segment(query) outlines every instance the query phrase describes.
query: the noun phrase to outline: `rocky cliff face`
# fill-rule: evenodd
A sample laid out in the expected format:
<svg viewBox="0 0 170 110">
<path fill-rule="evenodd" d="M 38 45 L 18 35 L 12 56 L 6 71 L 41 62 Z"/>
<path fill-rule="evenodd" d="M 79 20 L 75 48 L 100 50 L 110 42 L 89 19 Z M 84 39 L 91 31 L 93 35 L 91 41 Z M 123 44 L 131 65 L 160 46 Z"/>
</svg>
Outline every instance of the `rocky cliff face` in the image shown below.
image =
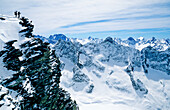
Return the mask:
<svg viewBox="0 0 170 110">
<path fill-rule="evenodd" d="M 167 94 L 168 92 L 161 93 L 161 96 L 164 101 L 164 104 L 159 103 L 158 106 L 153 107 L 154 104 L 158 104 L 154 100 L 154 98 L 158 98 L 156 94 L 160 94 L 159 92 L 162 88 L 162 84 L 159 83 L 160 80 L 164 81 L 170 79 L 169 72 L 169 48 L 165 51 L 156 50 L 154 47 L 147 47 L 140 51 L 130 46 L 125 46 L 116 41 L 110 37 L 106 38 L 106 39 L 99 42 L 90 42 L 83 44 L 79 41 L 73 40 L 75 41 L 69 40 L 71 41 L 58 40 L 56 44 L 52 46 L 56 51 L 57 56 L 59 56 L 63 66 L 62 71 L 61 85 L 66 89 L 73 94 L 73 97 L 77 100 L 79 104 L 85 105 L 89 103 L 103 103 L 103 99 L 109 102 L 107 99 L 110 97 L 115 97 L 109 100 L 115 104 L 120 103 L 123 105 L 133 105 L 137 99 L 141 103 L 145 106 L 136 105 L 134 106 L 146 109 L 159 109 L 159 107 L 164 107 L 165 109 L 169 102 L 170 101 L 165 98 L 170 97 L 169 95 L 164 96 L 163 94 Z M 121 97 L 122 101 L 113 100 Z M 126 100 L 127 97 L 132 99 L 130 102 Z M 120 97 L 116 97 L 115 94 L 116 94 Z M 93 99 L 91 95 L 95 96 L 95 99 L 93 96 Z M 156 86 L 161 88 L 155 88 Z M 88 100 L 86 101 L 82 99 Z M 80 95 L 83 94 L 83 96 Z"/>
<path fill-rule="evenodd" d="M 108 37 L 103 41 L 99 43 L 88 43 L 84 45 L 80 44 L 79 42 L 75 42 L 60 40 L 54 45 L 55 51 L 56 49 L 56 53 L 59 57 L 63 57 L 68 59 L 72 61 L 75 65 L 84 67 L 85 66 L 93 66 L 99 64 L 99 63 L 94 62 L 94 58 L 96 58 L 102 63 L 113 62 L 113 64 L 118 64 L 127 65 L 130 63 L 132 63 L 134 67 L 139 67 L 137 68 L 143 67 L 142 64 L 143 60 L 147 60 L 148 61 L 144 63 L 148 63 L 147 65 L 151 68 L 165 72 L 168 74 L 169 74 L 169 64 L 170 60 L 169 53 L 169 49 L 168 49 L 165 51 L 158 51 L 152 47 L 147 47 L 145 48 L 141 51 L 138 50 L 130 47 L 121 45 L 116 42 L 110 37 Z"/>
<path fill-rule="evenodd" d="M 159 70 L 165 72 L 169 75 L 170 75 L 170 48 L 169 48 L 165 51 L 158 51 L 155 49 L 149 46 L 149 47 L 144 48 L 141 52 L 145 59 L 147 64 L 148 64 L 148 66 L 154 69 Z"/>
</svg>

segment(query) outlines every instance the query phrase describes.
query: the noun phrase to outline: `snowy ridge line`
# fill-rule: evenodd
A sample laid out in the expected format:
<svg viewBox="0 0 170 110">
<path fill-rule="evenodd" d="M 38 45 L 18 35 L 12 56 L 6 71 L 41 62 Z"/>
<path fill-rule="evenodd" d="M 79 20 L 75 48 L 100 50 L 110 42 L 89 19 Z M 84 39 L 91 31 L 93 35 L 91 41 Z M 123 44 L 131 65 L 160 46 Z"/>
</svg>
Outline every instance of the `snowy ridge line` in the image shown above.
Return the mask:
<svg viewBox="0 0 170 110">
<path fill-rule="evenodd" d="M 170 47 L 170 40 L 169 38 L 165 39 L 157 39 L 154 37 L 153 37 L 150 39 L 146 39 L 142 37 L 140 37 L 136 39 L 132 38 L 134 37 L 129 37 L 128 39 L 124 39 L 124 40 L 120 38 L 113 38 L 114 41 L 119 44 L 130 47 L 137 49 L 141 51 L 144 48 L 148 46 L 150 46 L 154 48 L 159 51 L 164 51 L 168 48 Z M 34 36 L 40 38 L 44 41 L 54 44 L 60 39 L 62 40 L 74 42 L 78 42 L 82 44 L 83 45 L 87 44 L 88 43 L 99 43 L 103 41 L 104 41 L 104 39 L 94 38 L 90 37 L 82 39 L 78 38 L 69 38 L 62 34 L 53 34 L 55 35 L 50 35 L 50 37 L 48 38 L 38 35 L 36 35 Z"/>
</svg>

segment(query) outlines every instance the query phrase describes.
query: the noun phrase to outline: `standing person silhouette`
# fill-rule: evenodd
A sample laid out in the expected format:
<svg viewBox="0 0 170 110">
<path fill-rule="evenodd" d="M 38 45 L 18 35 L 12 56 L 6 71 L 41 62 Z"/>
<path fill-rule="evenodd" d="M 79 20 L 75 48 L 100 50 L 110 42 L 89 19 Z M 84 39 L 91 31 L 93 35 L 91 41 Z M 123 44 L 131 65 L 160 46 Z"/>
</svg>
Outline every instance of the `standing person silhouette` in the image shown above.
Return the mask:
<svg viewBox="0 0 170 110">
<path fill-rule="evenodd" d="M 18 18 L 20 18 L 20 14 L 22 13 L 18 12 Z"/>
<path fill-rule="evenodd" d="M 15 11 L 14 13 L 15 17 L 17 17 L 17 13 L 19 12 Z"/>
</svg>

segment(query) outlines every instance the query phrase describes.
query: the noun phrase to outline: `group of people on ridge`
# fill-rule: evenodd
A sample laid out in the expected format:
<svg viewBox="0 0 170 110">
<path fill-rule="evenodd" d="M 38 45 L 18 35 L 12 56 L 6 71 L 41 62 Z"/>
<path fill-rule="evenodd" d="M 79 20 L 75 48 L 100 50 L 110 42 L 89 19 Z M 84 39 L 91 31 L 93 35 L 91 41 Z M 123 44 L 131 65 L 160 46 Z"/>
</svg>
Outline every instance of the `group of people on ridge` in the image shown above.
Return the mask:
<svg viewBox="0 0 170 110">
<path fill-rule="evenodd" d="M 16 17 L 20 18 L 20 14 L 22 14 L 18 11 L 15 11 L 14 13 L 15 17 Z"/>
</svg>

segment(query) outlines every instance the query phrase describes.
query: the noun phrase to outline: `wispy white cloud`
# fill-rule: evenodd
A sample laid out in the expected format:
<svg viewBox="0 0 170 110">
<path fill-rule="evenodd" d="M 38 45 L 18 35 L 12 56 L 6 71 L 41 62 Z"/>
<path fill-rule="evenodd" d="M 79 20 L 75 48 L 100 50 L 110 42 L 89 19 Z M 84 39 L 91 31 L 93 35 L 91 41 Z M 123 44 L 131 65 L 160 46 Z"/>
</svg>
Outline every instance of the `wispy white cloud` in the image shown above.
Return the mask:
<svg viewBox="0 0 170 110">
<path fill-rule="evenodd" d="M 46 35 L 56 33 L 77 33 L 86 32 L 107 31 L 111 31 L 118 30 L 127 29 L 160 28 L 165 27 L 170 28 L 170 0 L 0 0 L 0 13 L 5 14 L 12 14 L 16 10 L 20 10 L 23 14 L 31 19 L 35 25 L 35 34 L 41 34 Z"/>
</svg>

